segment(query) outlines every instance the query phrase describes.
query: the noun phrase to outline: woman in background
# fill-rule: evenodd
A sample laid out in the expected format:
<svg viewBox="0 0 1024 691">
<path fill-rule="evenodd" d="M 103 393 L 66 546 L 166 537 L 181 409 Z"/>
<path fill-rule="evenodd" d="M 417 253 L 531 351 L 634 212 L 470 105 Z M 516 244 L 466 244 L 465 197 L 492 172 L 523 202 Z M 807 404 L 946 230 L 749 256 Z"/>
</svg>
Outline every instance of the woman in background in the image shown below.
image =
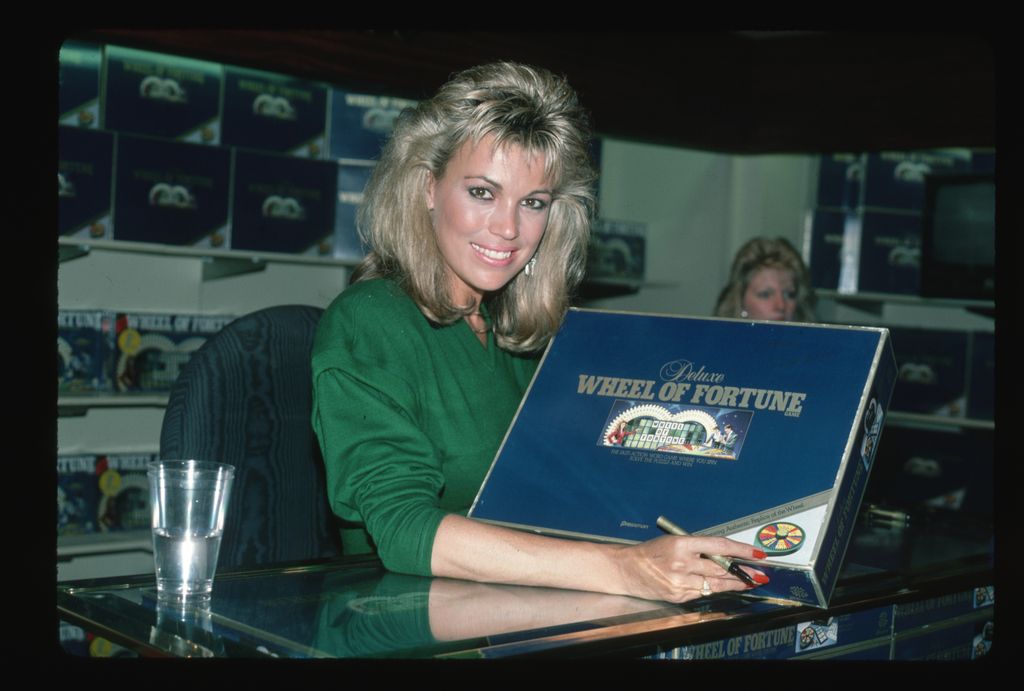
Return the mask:
<svg viewBox="0 0 1024 691">
<path fill-rule="evenodd" d="M 538 355 L 560 325 L 584 269 L 593 199 L 587 118 L 569 84 L 549 72 L 510 62 L 472 68 L 455 76 L 436 96 L 402 113 L 367 186 L 359 226 L 370 252 L 353 274 L 352 284 L 328 307 L 319 326 L 313 353 L 313 425 L 323 452 L 332 509 L 342 520 L 345 553 L 377 553 L 389 571 L 480 581 L 567 588 L 679 602 L 721 591 L 745 589 L 745 584 L 700 554 L 763 559 L 764 552 L 725 538 L 664 536 L 632 546 L 550 538 L 475 521 L 465 517 L 536 368 Z M 767 583 L 767 577 L 750 568 L 754 580 Z"/>
<path fill-rule="evenodd" d="M 759 237 L 749 241 L 740 248 L 733 261 L 728 284 L 721 291 L 715 311 L 715 316 L 746 319 L 794 321 L 800 322 L 815 321 L 814 306 L 815 298 L 808 271 L 801 258 L 791 244 L 781 237 L 775 239 Z"/>
</svg>

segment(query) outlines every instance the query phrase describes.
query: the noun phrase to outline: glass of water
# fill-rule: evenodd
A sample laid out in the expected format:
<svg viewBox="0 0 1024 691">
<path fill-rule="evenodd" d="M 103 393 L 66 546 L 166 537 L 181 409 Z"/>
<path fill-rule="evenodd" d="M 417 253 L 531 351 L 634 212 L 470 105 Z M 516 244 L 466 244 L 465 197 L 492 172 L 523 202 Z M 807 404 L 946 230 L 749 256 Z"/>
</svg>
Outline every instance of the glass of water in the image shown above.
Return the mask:
<svg viewBox="0 0 1024 691">
<path fill-rule="evenodd" d="M 158 597 L 163 600 L 199 602 L 210 598 L 235 469 L 231 465 L 194 460 L 159 460 L 150 463 L 147 469 L 151 502 L 153 543 Z"/>
</svg>

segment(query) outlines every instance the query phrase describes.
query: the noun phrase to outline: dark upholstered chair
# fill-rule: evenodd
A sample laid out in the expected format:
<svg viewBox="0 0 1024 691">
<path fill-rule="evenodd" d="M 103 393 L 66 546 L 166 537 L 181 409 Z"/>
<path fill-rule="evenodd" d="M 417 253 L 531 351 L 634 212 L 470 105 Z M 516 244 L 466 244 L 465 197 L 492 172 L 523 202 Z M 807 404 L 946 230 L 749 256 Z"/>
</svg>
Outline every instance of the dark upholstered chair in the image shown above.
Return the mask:
<svg viewBox="0 0 1024 691">
<path fill-rule="evenodd" d="M 311 426 L 311 380 L 310 357 L 315 328 L 323 310 L 309 306 L 279 306 L 260 310 L 234 320 L 194 353 L 172 388 L 161 431 L 160 456 L 165 459 L 195 459 L 224 462 L 235 466 L 236 472 L 217 569 L 335 556 L 341 553 L 339 533 L 328 503 L 321 454 Z"/>
</svg>

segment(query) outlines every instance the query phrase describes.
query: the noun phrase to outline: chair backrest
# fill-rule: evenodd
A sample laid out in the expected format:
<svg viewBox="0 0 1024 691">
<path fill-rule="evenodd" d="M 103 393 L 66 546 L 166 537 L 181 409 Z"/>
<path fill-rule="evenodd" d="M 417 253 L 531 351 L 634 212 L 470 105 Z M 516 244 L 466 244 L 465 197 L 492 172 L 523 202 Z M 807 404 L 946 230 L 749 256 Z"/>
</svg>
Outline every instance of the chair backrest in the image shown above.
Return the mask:
<svg viewBox="0 0 1024 691">
<path fill-rule="evenodd" d="M 322 459 L 311 425 L 311 377 L 310 358 L 315 329 L 323 309 L 309 306 L 279 306 L 260 310 L 234 320 L 196 351 L 172 387 L 161 431 L 160 454 L 163 459 L 197 459 L 229 463 L 237 468 L 217 568 L 249 566 L 340 555 L 341 547 L 335 520 L 329 508 Z"/>
</svg>

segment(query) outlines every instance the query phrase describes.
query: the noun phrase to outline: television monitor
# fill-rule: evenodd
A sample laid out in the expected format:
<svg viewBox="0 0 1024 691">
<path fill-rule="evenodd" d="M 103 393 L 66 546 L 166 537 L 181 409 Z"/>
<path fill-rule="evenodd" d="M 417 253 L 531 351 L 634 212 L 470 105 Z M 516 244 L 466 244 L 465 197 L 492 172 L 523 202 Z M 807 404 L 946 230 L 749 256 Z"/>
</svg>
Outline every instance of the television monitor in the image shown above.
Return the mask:
<svg viewBox="0 0 1024 691">
<path fill-rule="evenodd" d="M 921 267 L 921 293 L 922 297 L 972 300 L 995 300 L 995 179 L 993 174 L 929 175 L 925 180 L 925 197 L 921 220 L 922 224 Z"/>
</svg>

